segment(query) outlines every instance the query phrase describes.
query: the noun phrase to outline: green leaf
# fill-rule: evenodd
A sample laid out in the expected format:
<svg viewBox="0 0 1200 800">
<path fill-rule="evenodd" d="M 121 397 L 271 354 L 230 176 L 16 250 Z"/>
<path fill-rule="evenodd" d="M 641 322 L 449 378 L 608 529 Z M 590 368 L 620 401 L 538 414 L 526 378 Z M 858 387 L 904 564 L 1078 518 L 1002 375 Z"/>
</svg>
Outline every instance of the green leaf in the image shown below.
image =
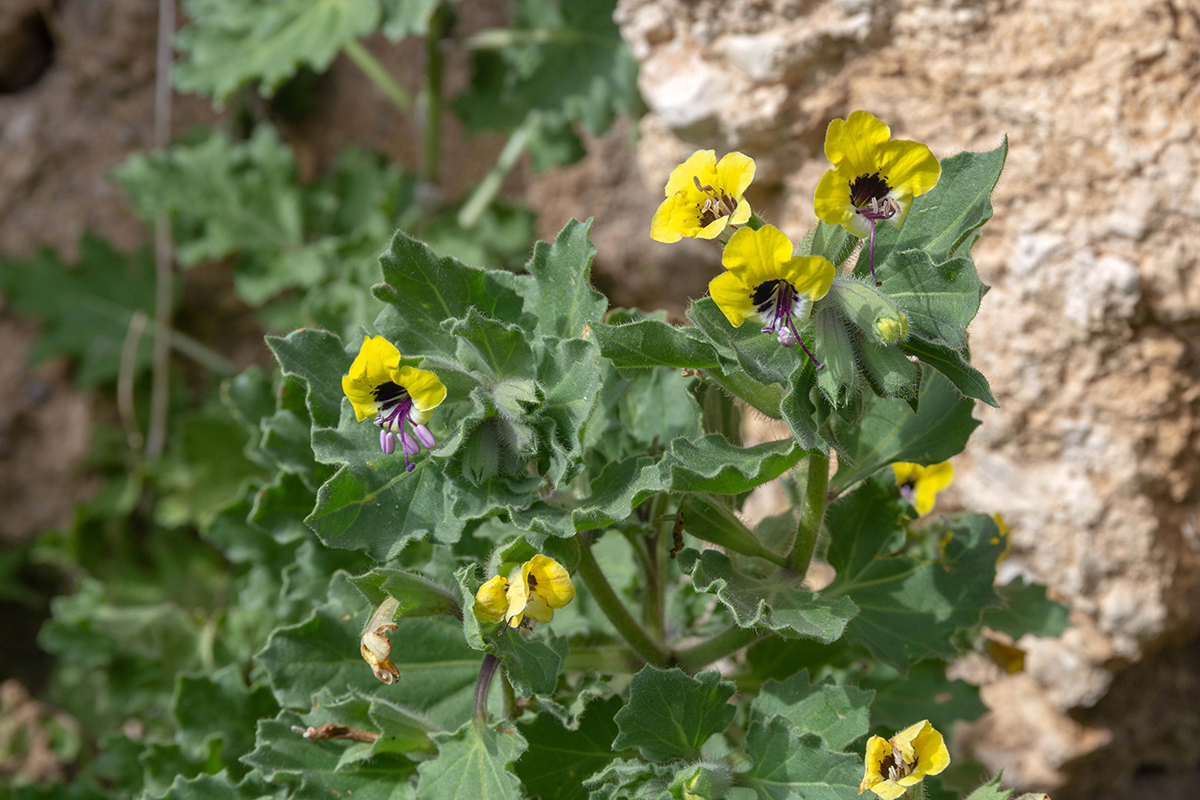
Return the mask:
<svg viewBox="0 0 1200 800">
<path fill-rule="evenodd" d="M 867 734 L 869 729 L 869 712 L 874 693 L 849 686 L 839 686 L 829 681 L 810 686 L 807 671 L 801 671 L 782 683 L 771 680 L 766 683 L 752 702 L 752 714 L 763 720 L 779 714 L 791 722 L 800 734 L 812 733 L 820 737 L 830 750 L 842 751 L 857 739 Z"/>
<path fill-rule="evenodd" d="M 696 591 L 713 593 L 732 612 L 735 623 L 744 628 L 763 626 L 790 638 L 805 637 L 828 643 L 840 638 L 856 611 L 855 604 L 846 598 L 827 600 L 803 587 L 803 579 L 789 573 L 779 572 L 772 578 L 754 578 L 737 571 L 727 555 L 715 550 L 696 551 L 686 548 L 677 558 L 681 571 L 691 574 L 693 587 Z"/>
<path fill-rule="evenodd" d="M 384 282 L 375 286 L 372 291 L 376 298 L 388 304 L 376 321 L 377 329 L 406 355 L 438 355 L 454 360 L 457 353 L 457 339 L 440 325 L 446 319 L 464 319 L 472 307 L 482 316 L 506 323 L 521 322 L 523 301 L 514 289 L 514 276 L 509 272 L 468 267 L 450 257 L 439 257 L 426 245 L 398 232 L 380 259 Z"/>
<path fill-rule="evenodd" d="M 822 428 L 828 404 L 825 398 L 817 389 L 817 379 L 813 366 L 807 363 L 793 373 L 787 383 L 788 390 L 781 400 L 780 409 L 782 418 L 787 424 L 795 440 L 805 449 L 828 451 L 831 446 Z"/>
<path fill-rule="evenodd" d="M 664 489 L 658 464 L 646 456 L 633 456 L 622 461 L 608 464 L 592 484 L 592 495 L 573 508 L 561 508 L 542 501 L 534 502 L 527 509 L 510 511 L 511 522 L 522 529 L 549 536 L 568 537 L 580 531 L 602 528 L 624 519 L 644 500 Z"/>
<path fill-rule="evenodd" d="M 993 407 L 999 407 L 984 376 L 968 362 L 963 353 L 947 346 L 926 341 L 916 336 L 911 336 L 899 346 L 906 353 L 916 357 L 942 374 L 961 392 L 968 397 L 979 400 Z"/>
<path fill-rule="evenodd" d="M 999 178 L 1007 156 L 1008 144 L 1006 139 L 998 148 L 984 153 L 963 152 L 941 161 L 942 172 L 937 186 L 930 192 L 914 199 L 904 224 L 898 230 L 890 225 L 879 225 L 876 232 L 875 259 L 882 280 L 886 281 L 895 268 L 885 263 L 892 252 L 900 253 L 911 250 L 924 250 L 931 256 L 934 263 L 940 263 L 952 257 L 993 214 L 990 195 Z M 865 247 L 859 257 L 855 273 L 861 276 L 869 274 L 868 255 Z"/>
<path fill-rule="evenodd" d="M 728 506 L 701 493 L 684 496 L 679 512 L 684 519 L 684 531 L 704 541 L 716 544 L 726 550 L 763 559 L 780 566 L 788 566 L 786 558 L 770 550 L 748 529 Z"/>
<path fill-rule="evenodd" d="M 441 0 L 381 0 L 383 9 L 381 29 L 390 40 L 397 41 L 407 36 L 425 36 L 429 29 L 429 24 L 435 10 L 439 7 Z"/>
<path fill-rule="evenodd" d="M 754 761 L 750 770 L 742 775 L 740 783 L 753 789 L 758 800 L 850 800 L 858 797 L 858 786 L 862 772 L 862 759 L 855 755 L 833 752 L 826 748 L 819 737 L 811 733 L 802 733 L 783 716 L 775 716 L 766 721 L 757 720 L 751 724 L 747 735 L 746 752 Z"/>
<path fill-rule="evenodd" d="M 641 320 L 621 325 L 596 324 L 592 327 L 602 354 L 619 367 L 647 367 L 658 366 L 697 369 L 718 367 L 720 363 L 713 346 L 703 339 L 691 328 L 675 326 L 656 320 Z"/>
<path fill-rule="evenodd" d="M 998 774 L 986 783 L 971 793 L 966 800 L 1009 800 L 1014 792 L 1004 789 L 1001 784 L 1001 775 Z M 1042 797 L 1042 795 L 1034 795 L 1034 797 Z"/>
<path fill-rule="evenodd" d="M 515 630 L 494 639 L 496 651 L 504 660 L 506 674 L 516 694 L 520 697 L 530 697 L 535 694 L 548 695 L 553 693 L 569 649 L 566 638 L 551 635 L 545 640 L 525 639 Z"/>
<path fill-rule="evenodd" d="M 573 479 L 579 471 L 587 422 L 598 402 L 601 386 L 598 347 L 592 342 L 580 339 L 558 340 L 548 338 L 543 340 L 539 355 L 538 378 L 545 396 L 541 414 L 547 422 L 541 426 L 549 442 L 549 465 L 543 472 L 553 485 L 558 485 L 565 479 Z"/>
<path fill-rule="evenodd" d="M 680 764 L 664 764 L 648 763 L 639 759 L 616 759 L 590 778 L 585 779 L 585 786 L 589 789 L 588 800 L 670 800 L 669 788 L 680 769 Z"/>
<path fill-rule="evenodd" d="M 896 462 L 914 462 L 926 465 L 942 462 L 963 451 L 970 435 L 980 423 L 972 417 L 973 401 L 962 396 L 947 379 L 929 370 L 923 377 L 916 413 L 905 400 L 870 397 L 860 422 L 852 425 L 836 417 L 830 422 L 839 446 L 839 468 L 832 481 L 835 491 L 840 492 L 889 464 Z"/>
<path fill-rule="evenodd" d="M 527 749 L 527 743 L 518 730 L 504 723 L 489 727 L 471 720 L 453 734 L 438 734 L 434 737 L 440 752 L 435 759 L 420 763 L 417 795 L 424 800 L 519 800 L 523 796 L 521 782 L 512 774 L 511 765 Z"/>
<path fill-rule="evenodd" d="M 313 698 L 324 688 L 338 693 L 351 689 L 371 694 L 384 688 L 360 655 L 360 631 L 371 610 L 347 580 L 337 578 L 331 586 L 330 601 L 315 610 L 305 622 L 276 629 L 258 659 L 266 669 L 280 706 L 309 709 Z M 438 725 L 458 725 L 470 712 L 473 688 L 481 657 L 464 643 L 459 625 L 436 618 L 400 618 L 388 636 L 393 643 L 392 658 L 402 676 L 399 682 L 387 687 L 387 699 L 420 710 Z"/>
<path fill-rule="evenodd" d="M 909 251 L 894 254 L 889 262 L 890 268 L 882 277 L 881 291 L 890 297 L 907 313 L 912 330 L 920 337 L 957 349 L 967 346 L 967 328 L 978 311 L 984 289 L 971 258 L 963 257 L 935 263 L 925 251 Z"/>
<path fill-rule="evenodd" d="M 1003 607 L 986 611 L 983 618 L 983 624 L 995 630 L 1003 632 L 1016 639 L 1027 634 L 1046 637 L 1061 636 L 1069 626 L 1070 607 L 1047 598 L 1046 586 L 1036 584 L 1026 584 L 1023 577 L 1018 576 L 1014 581 L 996 588 L 1004 603 Z"/>
<path fill-rule="evenodd" d="M 692 677 L 677 669 L 663 670 L 648 665 L 636 674 L 631 682 L 629 703 L 616 714 L 615 720 L 620 732 L 612 744 L 614 750 L 636 747 L 645 759 L 656 761 L 698 757 L 700 747 L 711 735 L 725 730 L 733 718 L 736 709 L 727 702 L 734 695 L 735 685 L 722 680 L 715 670 L 704 671 Z"/>
<path fill-rule="evenodd" d="M 662 460 L 664 482 L 673 492 L 704 492 L 716 494 L 740 494 L 778 477 L 796 465 L 805 452 L 790 439 L 767 442 L 747 448 L 732 445 L 720 434 L 711 434 L 696 440 L 678 439 L 672 441 Z"/>
<path fill-rule="evenodd" d="M 122 350 L 134 313 L 142 313 L 148 321 L 154 317 L 154 265 L 147 247 L 133 254 L 121 254 L 103 240 L 85 232 L 80 241 L 80 261 L 69 268 L 48 248 L 24 263 L 0 257 L 0 285 L 8 310 L 40 322 L 39 335 L 29 353 L 34 364 L 62 354 L 77 361 L 76 380 L 83 388 L 116 380 L 121 363 Z M 132 365 L 139 372 L 151 364 L 152 322 L 148 324 Z"/>
<path fill-rule="evenodd" d="M 314 423 L 319 426 L 332 428 L 338 425 L 343 395 L 340 378 L 348 372 L 354 357 L 347 353 L 341 339 L 334 334 L 325 331 L 301 329 L 283 337 L 267 336 L 266 341 L 279 363 L 283 374 L 297 379 L 307 388 L 306 405 Z"/>
<path fill-rule="evenodd" d="M 351 795 L 370 800 L 412 800 L 412 791 L 407 779 L 415 772 L 416 763 L 399 754 L 385 752 L 366 761 L 345 762 L 346 751 L 356 746 L 342 741 L 307 739 L 293 730 L 293 726 L 304 728 L 299 717 L 291 711 L 282 711 L 276 719 L 259 721 L 257 732 L 257 748 L 243 760 L 271 783 L 289 783 L 300 781 L 301 787 L 294 797 L 307 798 Z"/>
<path fill-rule="evenodd" d="M 316 428 L 313 432 L 313 447 L 317 461 L 341 467 L 318 491 L 316 506 L 306 521 L 328 546 L 350 549 L 363 549 L 380 563 L 393 558 L 411 541 L 429 535 L 444 543 L 455 543 L 463 530 L 464 521 L 451 512 L 441 463 L 431 455 L 417 456 L 414 470 L 407 472 L 405 458 L 398 452 L 388 456 L 380 450 L 378 428 L 367 421 L 357 422 L 349 400 L 344 400 L 338 429 Z"/>
<path fill-rule="evenodd" d="M 607 307 L 607 299 L 590 286 L 590 270 L 596 251 L 590 240 L 592 221 L 582 222 L 572 219 L 564 227 L 553 244 L 538 241 L 527 267 L 529 274 L 517 277 L 517 290 L 526 300 L 525 309 L 538 317 L 536 332 L 544 336 L 569 339 L 582 337 L 586 329 L 602 320 Z"/>
<path fill-rule="evenodd" d="M 326 69 L 344 45 L 373 31 L 380 20 L 379 0 L 185 0 L 184 11 L 190 22 L 176 35 L 175 45 L 181 56 L 173 70 L 174 83 L 181 91 L 209 93 L 220 107 L 232 93 L 248 82 L 260 81 L 263 96 L 269 96 L 303 65 L 320 72 Z"/>
<path fill-rule="evenodd" d="M 516 764 L 515 771 L 522 782 L 528 795 L 559 800 L 590 800 L 582 782 L 611 763 L 618 756 L 611 744 L 619 732 L 614 717 L 624 704 L 618 695 L 603 700 L 594 700 L 586 706 L 576 730 L 568 730 L 549 713 L 540 713 L 528 723 L 518 727 L 528 742 L 528 750 Z"/>
<path fill-rule="evenodd" d="M 735 329 L 709 296 L 691 303 L 686 315 L 708 338 L 723 357 L 722 368 L 727 373 L 735 372 L 732 366 L 740 367 L 752 378 L 762 384 L 780 383 L 786 385 L 789 379 L 806 357 L 796 348 L 783 348 L 773 336 L 762 334 L 758 325 L 746 323 Z"/>
<path fill-rule="evenodd" d="M 280 787 L 273 792 L 255 775 L 250 775 L 239 784 L 235 783 L 225 771 L 215 775 L 202 774 L 189 778 L 177 776 L 160 800 L 262 800 L 262 798 L 282 798 L 286 796 L 286 788 Z"/>
<path fill-rule="evenodd" d="M 936 659 L 929 659 L 917 663 L 903 676 L 884 665 L 877 664 L 871 674 L 862 679 L 861 688 L 875 691 L 875 698 L 871 708 L 873 730 L 887 737 L 921 719 L 928 719 L 934 727 L 948 737 L 957 720 L 975 721 L 989 710 L 981 701 L 978 687 L 961 680 L 949 680 L 946 676 L 946 662 Z"/>
<path fill-rule="evenodd" d="M 363 575 L 351 578 L 351 582 L 367 599 L 373 605 L 377 606 L 390 596 L 400 602 L 395 616 L 410 617 L 444 615 L 461 618 L 462 612 L 454 591 L 422 575 L 404 570 L 387 567 L 378 567 Z"/>
<path fill-rule="evenodd" d="M 917 661 L 931 657 L 952 657 L 958 652 L 952 638 L 958 630 L 978 625 L 984 609 L 1000 603 L 992 586 L 996 559 L 1002 547 L 989 541 L 998 535 L 992 519 L 979 515 L 962 518 L 951 527 L 953 535 L 946 548 L 942 563 L 927 563 L 903 554 L 885 558 L 886 551 L 904 540 L 897 502 L 886 487 L 886 477 L 868 482 L 830 506 L 825 527 L 833 534 L 827 558 L 839 575 L 823 593 L 827 597 L 850 597 L 861 611 L 847 626 L 846 637 L 865 646 L 878 658 L 903 671 Z"/>
<path fill-rule="evenodd" d="M 635 114 L 641 110 L 636 85 L 637 64 L 624 43 L 613 19 L 615 0 L 565 0 L 555 3 L 522 0 L 515 5 L 514 27 L 479 33 L 472 42 L 476 46 L 471 87 L 451 104 L 471 133 L 499 130 L 512 131 L 524 123 L 530 112 L 552 117 L 565 116 L 584 125 L 596 136 L 606 131 L 616 113 Z"/>
<path fill-rule="evenodd" d="M 237 759 L 254 748 L 253 729 L 258 720 L 274 716 L 279 709 L 269 689 L 264 685 L 245 686 L 239 665 L 229 665 L 209 677 L 182 675 L 178 678 L 172 704 L 172 713 L 178 724 L 176 740 L 194 759 L 207 756 L 209 742 L 215 737 L 221 741 L 220 758 L 223 766 L 236 776 L 244 775 L 244 769 Z"/>
<path fill-rule="evenodd" d="M 472 307 L 464 319 L 448 322 L 443 326 L 458 342 L 457 359 L 466 369 L 480 372 L 496 381 L 512 377 L 532 377 L 535 358 L 524 331 L 516 325 L 507 324 L 481 315 Z"/>
<path fill-rule="evenodd" d="M 656 452 L 678 437 L 698 438 L 703 432 L 701 426 L 702 412 L 696 400 L 694 380 L 670 369 L 638 369 L 626 371 L 629 379 L 617 403 L 617 411 L 620 431 L 627 434 L 643 446 L 637 450 Z"/>
<path fill-rule="evenodd" d="M 808 254 L 822 256 L 837 266 L 842 264 L 851 254 L 860 241 L 840 225 L 832 225 L 819 219 L 814 230 Z"/>
</svg>

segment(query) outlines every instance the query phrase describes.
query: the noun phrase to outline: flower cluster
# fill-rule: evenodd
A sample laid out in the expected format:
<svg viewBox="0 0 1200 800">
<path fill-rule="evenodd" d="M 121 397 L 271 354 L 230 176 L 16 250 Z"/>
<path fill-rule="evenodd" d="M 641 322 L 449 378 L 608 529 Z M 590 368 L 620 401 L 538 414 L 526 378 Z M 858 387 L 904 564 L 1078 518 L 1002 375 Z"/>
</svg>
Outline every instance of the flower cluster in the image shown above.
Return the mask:
<svg viewBox="0 0 1200 800">
<path fill-rule="evenodd" d="M 484 584 L 477 592 L 473 610 L 478 619 L 489 622 L 504 622 L 505 628 L 520 626 L 525 617 L 543 623 L 551 622 L 555 610 L 566 606 L 575 597 L 575 590 L 568 572 L 561 564 L 540 554 L 511 570 L 507 576 L 496 575 Z"/>
<path fill-rule="evenodd" d="M 744 195 L 755 174 L 755 161 L 741 153 L 729 153 L 718 162 L 713 150 L 698 151 L 671 172 L 665 188 L 665 197 L 651 223 L 651 239 L 669 244 L 683 238 L 718 239 L 724 244 L 722 263 L 726 271 L 710 282 L 710 295 L 733 327 L 739 327 L 749 318 L 786 348 L 799 344 L 820 370 L 823 366 L 804 343 L 800 330 L 812 314 L 813 306 L 829 294 L 838 269 L 821 255 L 798 255 L 787 236 L 755 215 Z M 875 226 L 883 220 L 899 228 L 907 215 L 913 197 L 929 192 L 939 181 L 941 166 L 925 144 L 891 140 L 890 129 L 869 113 L 857 110 L 844 120 L 832 120 L 826 133 L 825 152 L 833 166 L 819 182 L 813 202 L 817 217 L 832 225 L 840 225 L 857 238 L 870 238 L 870 266 L 873 280 Z M 908 318 L 887 298 L 848 282 L 835 293 L 834 305 L 883 344 L 895 344 L 908 336 Z"/>
<path fill-rule="evenodd" d="M 342 379 L 343 391 L 351 403 L 358 422 L 371 418 L 380 429 L 380 448 L 386 454 L 391 455 L 400 441 L 408 472 L 416 467 L 409 458 L 419 453 L 422 445 L 428 449 L 436 445 L 436 438 L 424 423 L 430 419 L 431 413 L 446 398 L 446 389 L 434 372 L 400 365 L 401 355 L 396 347 L 381 336 L 366 337 L 348 372 Z"/>
<path fill-rule="evenodd" d="M 942 735 L 925 719 L 897 733 L 889 740 L 873 735 L 866 744 L 864 776 L 858 790 L 859 794 L 869 790 L 884 800 L 894 800 L 922 781 L 926 776 L 940 774 L 950 764 L 950 757 Z"/>
</svg>

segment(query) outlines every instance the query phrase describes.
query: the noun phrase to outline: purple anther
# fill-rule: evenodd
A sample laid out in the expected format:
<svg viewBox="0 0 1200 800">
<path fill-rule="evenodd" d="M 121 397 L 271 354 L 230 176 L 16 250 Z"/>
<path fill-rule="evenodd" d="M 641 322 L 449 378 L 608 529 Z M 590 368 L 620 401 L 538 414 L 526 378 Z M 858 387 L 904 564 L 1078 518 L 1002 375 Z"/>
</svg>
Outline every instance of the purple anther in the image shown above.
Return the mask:
<svg viewBox="0 0 1200 800">
<path fill-rule="evenodd" d="M 396 446 L 396 435 L 390 431 L 381 429 L 380 434 L 380 446 L 383 453 L 387 455 L 393 454 Z"/>
<path fill-rule="evenodd" d="M 431 449 L 437 444 L 436 438 L 428 428 L 422 424 L 415 424 L 412 429 L 416 436 L 426 448 Z"/>
<path fill-rule="evenodd" d="M 420 447 L 416 439 L 406 430 L 402 430 L 397 434 L 400 439 L 403 450 L 406 456 L 412 456 L 420 452 Z"/>
<path fill-rule="evenodd" d="M 789 348 L 794 347 L 798 340 L 793 334 L 791 330 L 787 327 L 780 329 L 777 333 L 777 339 L 779 344 L 784 347 Z"/>
</svg>

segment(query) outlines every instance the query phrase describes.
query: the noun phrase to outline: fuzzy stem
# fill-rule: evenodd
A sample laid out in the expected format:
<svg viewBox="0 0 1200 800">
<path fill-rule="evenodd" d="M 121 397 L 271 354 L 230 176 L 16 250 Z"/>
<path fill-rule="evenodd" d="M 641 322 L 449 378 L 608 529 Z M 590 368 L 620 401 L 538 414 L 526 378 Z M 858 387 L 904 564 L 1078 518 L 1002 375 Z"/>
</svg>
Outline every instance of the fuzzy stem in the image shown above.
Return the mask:
<svg viewBox="0 0 1200 800">
<path fill-rule="evenodd" d="M 808 475 L 805 490 L 804 502 L 793 548 L 789 558 L 791 569 L 802 577 L 806 574 L 813 555 L 827 504 L 830 457 L 826 451 L 814 451 L 808 455 Z"/>
<path fill-rule="evenodd" d="M 409 94 L 393 77 L 386 69 L 359 41 L 352 39 L 343 46 L 343 51 L 359 68 L 383 93 L 401 111 L 407 114 L 412 110 L 412 100 Z"/>
<path fill-rule="evenodd" d="M 495 674 L 502 661 L 499 657 L 489 653 L 485 655 L 482 661 L 475 691 L 474 712 L 473 716 L 477 723 L 487 723 L 487 704 L 490 687 Z"/>
<path fill-rule="evenodd" d="M 634 651 L 645 661 L 656 666 L 667 666 L 670 660 L 668 651 L 664 645 L 650 637 L 632 617 L 608 582 L 591 552 L 590 544 L 580 536 L 580 560 L 577 571 L 595 601 L 605 615 Z"/>
<path fill-rule="evenodd" d="M 681 667 L 690 672 L 696 671 L 735 652 L 761 638 L 763 633 L 753 628 L 742 628 L 736 625 L 732 626 L 704 641 L 676 653 L 677 660 Z"/>
</svg>

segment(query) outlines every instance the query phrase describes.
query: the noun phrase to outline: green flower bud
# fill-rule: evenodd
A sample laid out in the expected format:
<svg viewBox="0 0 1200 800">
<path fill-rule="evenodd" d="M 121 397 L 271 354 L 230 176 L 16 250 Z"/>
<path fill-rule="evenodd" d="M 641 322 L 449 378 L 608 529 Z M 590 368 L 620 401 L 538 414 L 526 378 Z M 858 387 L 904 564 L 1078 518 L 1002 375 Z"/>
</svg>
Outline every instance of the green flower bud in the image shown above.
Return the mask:
<svg viewBox="0 0 1200 800">
<path fill-rule="evenodd" d="M 826 306 L 818 311 L 815 322 L 815 351 L 824 362 L 825 368 L 817 373 L 817 386 L 833 406 L 843 406 L 860 391 L 860 382 L 855 343 L 834 307 Z"/>
<path fill-rule="evenodd" d="M 850 277 L 841 276 L 835 279 L 827 296 L 829 304 L 857 328 L 870 336 L 871 340 L 880 345 L 893 345 L 907 337 L 909 328 L 908 316 L 893 299 L 869 284 Z"/>
<path fill-rule="evenodd" d="M 722 763 L 701 762 L 677 774 L 668 789 L 670 796 L 679 800 L 724 800 L 732 785 L 732 779 L 729 768 Z"/>
<path fill-rule="evenodd" d="M 542 394 L 536 382 L 528 379 L 518 379 L 505 381 L 496 386 L 493 392 L 494 401 L 497 412 L 503 417 L 511 421 L 516 421 L 524 419 L 536 411 L 542 401 Z"/>
<path fill-rule="evenodd" d="M 910 361 L 903 351 L 896 347 L 878 344 L 870 340 L 865 333 L 856 333 L 855 337 L 861 366 L 865 377 L 877 394 L 884 397 L 912 397 L 916 394 L 920 377 L 920 369 L 917 363 Z"/>
</svg>

